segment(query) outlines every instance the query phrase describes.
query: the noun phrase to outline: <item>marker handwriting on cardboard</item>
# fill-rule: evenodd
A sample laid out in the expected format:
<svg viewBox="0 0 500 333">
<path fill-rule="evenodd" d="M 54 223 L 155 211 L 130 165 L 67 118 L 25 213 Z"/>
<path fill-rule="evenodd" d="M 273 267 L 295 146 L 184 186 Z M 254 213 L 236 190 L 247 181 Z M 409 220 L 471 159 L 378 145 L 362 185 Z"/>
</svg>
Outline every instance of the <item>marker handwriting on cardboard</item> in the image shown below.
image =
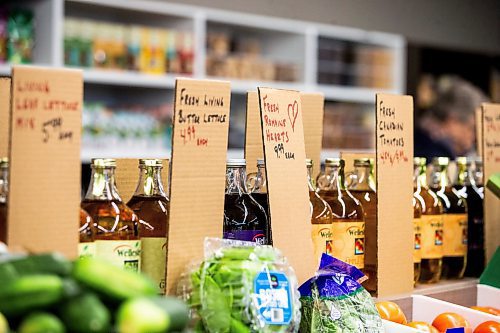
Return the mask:
<svg viewBox="0 0 500 333">
<path fill-rule="evenodd" d="M 73 139 L 73 131 L 68 131 L 63 129 L 63 117 L 57 117 L 44 122 L 42 126 L 42 139 L 44 143 L 48 143 L 50 140 L 55 139 L 60 141 L 69 140 Z"/>
<path fill-rule="evenodd" d="M 485 136 L 484 141 L 485 149 L 485 157 L 487 161 L 500 162 L 500 143 L 497 139 L 493 137 L 496 132 L 500 131 L 500 114 L 496 116 L 490 116 L 486 115 L 484 116 L 485 126 Z"/>
<path fill-rule="evenodd" d="M 385 104 L 383 100 L 380 100 L 378 107 L 378 121 L 377 125 L 378 133 L 378 146 L 380 150 L 381 160 L 383 164 L 388 164 L 392 166 L 404 162 L 408 162 L 408 157 L 405 152 L 405 145 L 404 134 L 405 126 L 404 122 L 399 120 L 397 116 L 397 111 L 394 107 Z"/>
</svg>

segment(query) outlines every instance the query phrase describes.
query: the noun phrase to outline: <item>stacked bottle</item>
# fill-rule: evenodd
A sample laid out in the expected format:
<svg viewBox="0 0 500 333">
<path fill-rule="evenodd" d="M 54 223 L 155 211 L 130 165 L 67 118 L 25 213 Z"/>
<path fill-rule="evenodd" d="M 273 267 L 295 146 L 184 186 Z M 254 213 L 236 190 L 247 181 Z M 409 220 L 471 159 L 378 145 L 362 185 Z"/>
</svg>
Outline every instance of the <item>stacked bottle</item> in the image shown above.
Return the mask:
<svg viewBox="0 0 500 333">
<path fill-rule="evenodd" d="M 439 157 L 432 160 L 433 169 L 431 175 L 430 183 L 431 189 L 435 192 L 441 203 L 444 211 L 443 220 L 443 248 L 442 277 L 448 279 L 462 278 L 464 273 L 467 257 L 467 206 L 464 198 L 459 195 L 457 190 L 451 186 L 448 176 L 448 171 L 449 159 L 445 157 Z"/>
<path fill-rule="evenodd" d="M 80 217 L 79 236 L 78 253 L 79 257 L 95 257 L 95 245 L 93 235 L 93 222 L 92 218 L 86 210 L 80 208 Z"/>
<path fill-rule="evenodd" d="M 335 238 L 332 248 L 332 255 L 337 258 L 350 264 L 355 266 L 359 269 L 364 269 L 364 256 L 365 224 L 363 208 L 357 199 L 346 189 L 344 169 L 345 165 L 345 161 L 338 158 L 327 158 L 325 161 L 325 169 L 324 173 L 318 176 L 317 183 L 319 190 L 318 194 L 328 203 L 332 210 L 332 232 Z"/>
<path fill-rule="evenodd" d="M 414 196 L 419 202 L 422 209 L 421 222 L 421 256 L 420 275 L 419 282 L 424 283 L 433 283 L 438 281 L 441 275 L 443 251 L 443 208 L 441 203 L 436 194 L 427 187 L 426 164 L 426 158 L 415 157 L 414 160 Z"/>
<path fill-rule="evenodd" d="M 420 277 L 421 266 L 422 256 L 421 250 L 422 228 L 422 207 L 420 202 L 415 195 L 412 199 L 413 209 L 413 219 L 414 241 L 413 257 L 414 269 L 414 284 L 416 284 Z"/>
<path fill-rule="evenodd" d="M 313 179 L 312 174 L 313 163 L 311 159 L 306 159 L 306 164 L 308 175 L 308 182 L 310 205 L 312 230 L 311 230 L 314 249 L 314 255 L 319 261 L 323 252 L 333 256 L 333 241 L 332 222 L 333 214 L 331 209 L 327 202 L 319 196 L 314 187 L 312 180 Z"/>
<path fill-rule="evenodd" d="M 8 184 L 9 166 L 9 162 L 7 158 L 0 158 L 0 242 L 7 243 L 7 213 L 8 191 Z"/>
<path fill-rule="evenodd" d="M 468 219 L 467 256 L 467 261 L 465 275 L 472 277 L 479 277 L 485 267 L 484 236 L 483 203 L 484 197 L 483 174 L 483 165 L 481 159 L 461 158 L 457 158 L 458 175 L 454 186 L 460 195 L 466 199 Z"/>
<path fill-rule="evenodd" d="M 247 162 L 243 159 L 228 159 L 226 169 L 226 184 L 224 208 L 223 237 L 227 239 L 232 239 L 255 242 L 260 245 L 270 245 L 271 240 L 270 231 L 270 226 L 266 211 L 253 197 L 247 189 L 247 182 L 245 166 Z"/>
<path fill-rule="evenodd" d="M 168 225 L 169 209 L 169 200 L 165 192 L 162 181 L 161 174 L 163 167 L 163 161 L 160 159 L 139 159 L 139 180 L 134 194 L 127 204 L 135 213 L 139 218 L 138 230 L 141 241 L 142 250 L 141 253 L 141 271 L 150 277 L 157 285 L 159 294 L 165 294 L 166 283 L 165 283 Z"/>
<path fill-rule="evenodd" d="M 95 244 L 95 256 L 103 259 L 116 266 L 133 271 L 140 271 L 141 242 L 139 238 L 138 229 L 138 224 L 139 220 L 135 213 L 127 206 L 123 202 L 117 191 L 115 183 L 115 175 L 116 161 L 113 159 L 93 159 L 91 165 L 92 171 L 90 185 L 81 206 L 89 214 L 93 221 L 93 240 Z"/>
</svg>

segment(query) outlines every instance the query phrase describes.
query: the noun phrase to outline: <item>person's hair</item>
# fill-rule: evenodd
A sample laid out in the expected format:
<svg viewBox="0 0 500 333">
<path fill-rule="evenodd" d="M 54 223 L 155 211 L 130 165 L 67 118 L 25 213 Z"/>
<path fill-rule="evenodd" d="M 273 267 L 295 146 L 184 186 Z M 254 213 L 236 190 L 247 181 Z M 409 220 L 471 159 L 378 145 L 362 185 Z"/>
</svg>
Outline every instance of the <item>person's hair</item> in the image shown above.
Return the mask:
<svg viewBox="0 0 500 333">
<path fill-rule="evenodd" d="M 487 99 L 486 95 L 478 88 L 467 81 L 455 76 L 451 76 L 447 75 L 440 78 L 437 85 L 437 94 L 435 102 L 429 111 L 434 117 L 440 121 L 444 121 L 449 117 L 453 115 L 457 119 L 464 122 L 468 120 L 475 110 L 482 103 L 488 100 Z"/>
</svg>

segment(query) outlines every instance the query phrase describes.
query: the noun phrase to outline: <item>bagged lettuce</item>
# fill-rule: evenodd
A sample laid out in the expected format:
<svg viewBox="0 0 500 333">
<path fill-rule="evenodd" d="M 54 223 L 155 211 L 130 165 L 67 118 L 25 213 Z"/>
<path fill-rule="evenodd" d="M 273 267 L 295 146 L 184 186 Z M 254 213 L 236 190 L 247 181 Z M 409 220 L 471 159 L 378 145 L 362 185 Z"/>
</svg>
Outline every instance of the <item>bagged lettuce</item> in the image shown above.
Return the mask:
<svg viewBox="0 0 500 333">
<path fill-rule="evenodd" d="M 297 332 L 300 320 L 300 305 L 297 281 L 294 272 L 279 251 L 269 246 L 258 246 L 254 243 L 208 238 L 205 242 L 205 259 L 199 264 L 194 264 L 192 268 L 187 271 L 179 285 L 179 291 L 190 306 L 194 332 L 226 333 L 275 332 L 285 333 L 290 332 Z"/>
<path fill-rule="evenodd" d="M 341 333 L 384 333 L 383 325 L 374 303 L 370 295 L 360 284 L 367 278 L 357 268 L 323 253 L 319 269 L 314 277 L 305 282 L 299 289 L 301 295 L 300 300 L 302 305 L 300 329 L 300 333 Z"/>
</svg>

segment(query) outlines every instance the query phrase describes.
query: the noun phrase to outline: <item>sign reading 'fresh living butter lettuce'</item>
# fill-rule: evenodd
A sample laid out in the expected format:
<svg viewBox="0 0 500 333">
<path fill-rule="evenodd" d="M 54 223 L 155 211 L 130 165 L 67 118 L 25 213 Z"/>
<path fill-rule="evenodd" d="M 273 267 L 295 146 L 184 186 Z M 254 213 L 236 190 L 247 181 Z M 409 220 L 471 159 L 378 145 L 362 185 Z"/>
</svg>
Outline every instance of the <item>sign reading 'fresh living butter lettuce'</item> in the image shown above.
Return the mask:
<svg viewBox="0 0 500 333">
<path fill-rule="evenodd" d="M 267 88 L 258 88 L 263 141 L 268 187 L 270 217 L 272 225 L 272 234 L 274 246 L 282 250 L 296 271 L 299 282 L 304 282 L 314 274 L 317 261 L 314 257 L 311 235 L 310 213 L 305 150 L 302 117 L 301 97 L 300 92 Z"/>
<path fill-rule="evenodd" d="M 59 251 L 73 258 L 77 253 L 80 197 L 81 162 L 80 157 L 80 144 L 83 91 L 82 73 L 78 70 L 15 66 L 12 71 L 12 81 L 10 155 L 10 184 L 8 222 L 8 245 L 14 247 L 23 247 L 34 252 Z"/>
<path fill-rule="evenodd" d="M 413 247 L 414 243 L 412 198 L 413 192 L 413 102 L 412 96 L 403 96 L 384 94 L 376 94 L 376 131 L 377 215 L 377 278 L 377 296 L 382 297 L 409 292 L 413 289 Z M 398 276 L 397 282 L 393 276 Z"/>
<path fill-rule="evenodd" d="M 167 293 L 175 293 L 174 289 L 180 275 L 190 261 L 203 256 L 204 237 L 222 237 L 222 231 L 225 181 L 225 168 L 228 134 L 230 99 L 230 82 L 203 80 L 179 79 L 176 81 L 173 125 L 170 206 L 167 258 Z"/>
</svg>

